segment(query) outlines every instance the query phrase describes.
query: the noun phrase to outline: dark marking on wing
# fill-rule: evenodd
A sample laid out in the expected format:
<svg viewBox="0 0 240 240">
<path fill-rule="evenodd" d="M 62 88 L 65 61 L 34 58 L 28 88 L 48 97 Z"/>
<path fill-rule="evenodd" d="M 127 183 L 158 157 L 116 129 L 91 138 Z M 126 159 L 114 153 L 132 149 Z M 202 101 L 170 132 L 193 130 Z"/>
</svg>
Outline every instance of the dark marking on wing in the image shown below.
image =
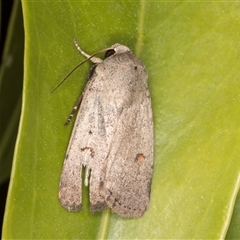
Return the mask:
<svg viewBox="0 0 240 240">
<path fill-rule="evenodd" d="M 146 158 L 143 153 L 138 153 L 136 156 L 135 161 L 138 162 L 143 162 L 145 159 Z"/>
<path fill-rule="evenodd" d="M 89 150 L 90 152 L 90 156 L 93 158 L 95 154 L 94 150 L 90 147 L 83 147 L 85 148 L 81 148 L 81 151 Z"/>
</svg>

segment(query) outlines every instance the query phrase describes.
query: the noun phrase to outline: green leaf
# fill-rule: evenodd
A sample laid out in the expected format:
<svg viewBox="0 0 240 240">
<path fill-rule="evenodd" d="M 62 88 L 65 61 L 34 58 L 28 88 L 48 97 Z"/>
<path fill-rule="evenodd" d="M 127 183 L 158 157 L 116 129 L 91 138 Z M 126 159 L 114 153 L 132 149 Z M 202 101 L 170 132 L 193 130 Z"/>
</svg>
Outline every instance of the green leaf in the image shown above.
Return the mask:
<svg viewBox="0 0 240 240">
<path fill-rule="evenodd" d="M 240 237 L 240 224 L 239 226 L 240 220 L 240 193 L 239 191 L 237 198 L 232 217 L 226 237 L 226 239 L 239 239 Z"/>
<path fill-rule="evenodd" d="M 239 17 L 240 3 L 234 2 L 152 2 L 142 1 L 138 2 L 126 1 L 89 2 L 23 1 L 25 33 L 25 76 L 22 114 L 3 228 L 3 238 L 56 239 L 101 239 L 171 239 L 175 238 L 216 239 L 224 238 L 228 229 L 240 184 L 240 98 L 239 63 L 240 46 L 239 37 L 240 21 Z M 132 50 L 145 64 L 148 70 L 154 117 L 155 147 L 155 160 L 150 207 L 141 219 L 128 219 L 120 217 L 108 210 L 102 213 L 93 214 L 89 213 L 88 188 L 83 191 L 83 212 L 71 213 L 62 208 L 57 198 L 59 179 L 64 156 L 73 124 L 64 129 L 63 125 L 75 101 L 83 89 L 90 64 L 85 64 L 73 74 L 61 87 L 51 94 L 51 90 L 83 59 L 72 43 L 72 37 L 76 37 L 81 47 L 87 52 L 91 53 L 117 42 L 129 46 Z"/>
</svg>

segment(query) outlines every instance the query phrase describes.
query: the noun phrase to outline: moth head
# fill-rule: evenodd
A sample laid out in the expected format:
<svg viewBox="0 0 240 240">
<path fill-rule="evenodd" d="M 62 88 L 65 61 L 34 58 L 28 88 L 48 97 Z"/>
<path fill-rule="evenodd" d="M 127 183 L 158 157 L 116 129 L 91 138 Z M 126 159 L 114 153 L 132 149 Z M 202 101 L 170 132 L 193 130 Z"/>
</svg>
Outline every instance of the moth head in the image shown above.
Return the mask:
<svg viewBox="0 0 240 240">
<path fill-rule="evenodd" d="M 114 54 L 124 53 L 127 52 L 131 52 L 129 48 L 123 45 L 117 43 L 113 45 L 106 51 L 105 55 L 105 59 L 106 58 Z"/>
</svg>

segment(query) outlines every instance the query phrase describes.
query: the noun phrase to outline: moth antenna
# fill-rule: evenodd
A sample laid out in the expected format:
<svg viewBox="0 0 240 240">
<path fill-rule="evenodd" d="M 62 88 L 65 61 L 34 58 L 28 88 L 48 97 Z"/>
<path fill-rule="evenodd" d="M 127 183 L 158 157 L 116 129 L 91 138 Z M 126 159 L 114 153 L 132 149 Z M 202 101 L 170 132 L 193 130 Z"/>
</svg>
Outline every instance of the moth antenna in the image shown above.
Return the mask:
<svg viewBox="0 0 240 240">
<path fill-rule="evenodd" d="M 92 57 L 95 55 L 95 54 L 91 56 L 80 63 L 72 70 L 71 70 L 67 76 L 50 92 L 52 93 L 65 82 L 66 79 L 79 67 L 86 62 Z"/>
<path fill-rule="evenodd" d="M 50 92 L 52 93 L 65 82 L 66 79 L 79 67 L 86 62 L 92 58 L 96 55 L 105 51 L 112 49 L 113 48 L 105 48 L 105 49 L 98 51 L 90 56 L 86 59 L 77 65 L 74 69 L 70 71 L 68 75 Z"/>
</svg>

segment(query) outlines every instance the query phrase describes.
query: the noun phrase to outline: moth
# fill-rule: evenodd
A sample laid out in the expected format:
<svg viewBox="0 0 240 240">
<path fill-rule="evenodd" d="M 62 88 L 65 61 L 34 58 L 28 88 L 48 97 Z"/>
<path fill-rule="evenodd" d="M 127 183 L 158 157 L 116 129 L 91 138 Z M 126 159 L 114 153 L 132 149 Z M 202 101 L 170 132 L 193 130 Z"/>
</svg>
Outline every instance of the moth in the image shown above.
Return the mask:
<svg viewBox="0 0 240 240">
<path fill-rule="evenodd" d="M 97 212 L 111 207 L 112 211 L 123 217 L 130 217 L 137 218 L 142 216 L 148 208 L 150 199 L 151 184 L 153 169 L 153 148 L 154 142 L 153 137 L 153 122 L 151 100 L 147 82 L 148 76 L 146 69 L 142 62 L 134 56 L 128 47 L 119 44 L 115 44 L 105 50 L 105 60 L 95 57 L 96 54 L 90 56 L 81 49 L 76 40 L 73 41 L 75 45 L 82 55 L 95 64 L 90 70 L 86 87 L 76 103 L 70 116 L 66 123 L 68 124 L 77 108 L 79 108 L 72 133 L 66 153 L 61 175 L 59 189 L 59 198 L 63 207 L 70 211 L 78 211 L 82 209 L 82 168 L 85 167 L 85 178 L 84 182 L 85 186 L 89 186 L 89 192 L 90 208 L 91 212 Z"/>
</svg>

